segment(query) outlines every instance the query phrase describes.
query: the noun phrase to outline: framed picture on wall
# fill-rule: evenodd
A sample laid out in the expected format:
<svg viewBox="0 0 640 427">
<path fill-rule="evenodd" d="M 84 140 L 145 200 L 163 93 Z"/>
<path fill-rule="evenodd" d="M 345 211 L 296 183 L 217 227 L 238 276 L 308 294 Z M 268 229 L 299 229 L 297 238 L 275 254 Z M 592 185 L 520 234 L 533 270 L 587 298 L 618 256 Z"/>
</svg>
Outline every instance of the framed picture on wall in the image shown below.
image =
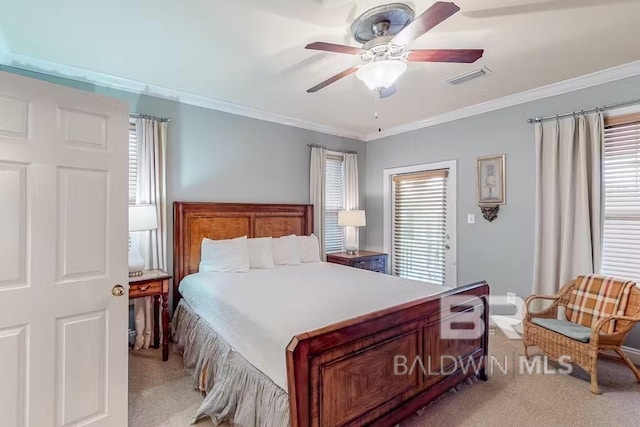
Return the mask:
<svg viewBox="0 0 640 427">
<path fill-rule="evenodd" d="M 505 166 L 505 154 L 477 158 L 476 162 L 477 174 L 477 202 L 479 206 L 489 206 L 502 205 L 506 203 L 506 189 Z"/>
</svg>

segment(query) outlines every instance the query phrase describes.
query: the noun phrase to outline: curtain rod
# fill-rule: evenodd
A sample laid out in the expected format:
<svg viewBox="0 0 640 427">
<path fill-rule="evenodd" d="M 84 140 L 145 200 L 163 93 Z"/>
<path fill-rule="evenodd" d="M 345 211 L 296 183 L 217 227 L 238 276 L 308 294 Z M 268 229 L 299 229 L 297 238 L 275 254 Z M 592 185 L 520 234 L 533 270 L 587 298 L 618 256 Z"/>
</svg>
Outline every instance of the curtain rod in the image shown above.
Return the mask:
<svg viewBox="0 0 640 427">
<path fill-rule="evenodd" d="M 306 145 L 309 147 L 323 148 L 329 151 L 340 152 L 340 153 L 349 154 L 357 154 L 357 152 L 355 151 L 350 151 L 340 150 L 329 147 L 316 144 L 312 144 L 310 143 Z"/>
<path fill-rule="evenodd" d="M 140 118 L 149 119 L 158 121 L 163 122 L 169 122 L 172 120 L 169 118 L 162 118 L 144 114 L 133 113 L 129 115 L 132 118 L 136 118 L 134 119 Z"/>
<path fill-rule="evenodd" d="M 609 110 L 633 105 L 640 104 L 640 98 L 635 100 L 629 101 L 615 104 L 602 106 L 589 109 L 560 114 L 553 116 L 548 116 L 532 118 L 527 119 L 527 123 L 538 123 L 544 121 L 552 120 L 566 117 L 582 115 L 590 113 L 604 112 Z"/>
</svg>

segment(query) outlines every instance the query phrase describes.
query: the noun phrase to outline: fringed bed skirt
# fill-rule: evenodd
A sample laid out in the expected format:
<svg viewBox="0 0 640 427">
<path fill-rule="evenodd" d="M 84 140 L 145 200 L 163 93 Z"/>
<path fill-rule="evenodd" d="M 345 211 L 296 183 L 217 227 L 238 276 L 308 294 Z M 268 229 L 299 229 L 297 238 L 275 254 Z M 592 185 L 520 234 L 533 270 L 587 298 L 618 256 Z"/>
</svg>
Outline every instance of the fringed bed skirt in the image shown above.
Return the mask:
<svg viewBox="0 0 640 427">
<path fill-rule="evenodd" d="M 172 322 L 172 336 L 178 352 L 182 353 L 185 369 L 192 374 L 194 381 L 193 386 L 205 395 L 203 402 L 192 419 L 191 423 L 208 416 L 218 425 L 228 420 L 233 425 L 245 427 L 259 427 L 264 426 L 285 427 L 290 425 L 289 402 L 288 394 L 231 348 L 225 341 L 214 332 L 210 325 L 192 311 L 183 299 L 176 309 Z"/>
</svg>

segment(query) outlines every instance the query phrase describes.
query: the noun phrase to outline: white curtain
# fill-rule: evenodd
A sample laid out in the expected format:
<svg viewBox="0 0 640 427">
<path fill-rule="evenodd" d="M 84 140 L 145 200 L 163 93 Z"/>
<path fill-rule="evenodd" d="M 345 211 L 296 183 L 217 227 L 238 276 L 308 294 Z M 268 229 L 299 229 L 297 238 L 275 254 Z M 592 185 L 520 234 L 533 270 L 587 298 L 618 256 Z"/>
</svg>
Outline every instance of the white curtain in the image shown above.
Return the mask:
<svg viewBox="0 0 640 427">
<path fill-rule="evenodd" d="M 313 206 L 314 213 L 313 217 L 314 221 L 314 234 L 318 237 L 321 254 L 321 259 L 326 261 L 324 228 L 325 206 L 326 168 L 327 150 L 320 147 L 311 147 L 310 170 L 310 202 Z"/>
<path fill-rule="evenodd" d="M 555 120 L 536 124 L 535 132 L 536 146 L 536 212 L 533 292 L 537 294 L 553 294 L 563 285 L 577 275 L 598 272 L 600 268 L 602 247 L 603 213 L 602 157 L 603 147 L 603 119 L 601 113 Z"/>
<path fill-rule="evenodd" d="M 137 191 L 136 204 L 155 204 L 158 221 L 158 229 L 140 233 L 140 252 L 145 261 L 145 269 L 167 269 L 167 251 L 166 184 L 165 169 L 166 155 L 167 125 L 166 121 L 144 118 L 138 118 L 136 122 L 136 130 L 138 142 L 138 152 Z M 153 304 L 152 297 L 134 299 L 134 303 L 136 338 L 133 350 L 148 348 L 153 339 L 152 333 L 154 322 L 159 320 L 153 318 Z"/>
<path fill-rule="evenodd" d="M 346 153 L 344 156 L 345 184 L 345 210 L 357 210 L 359 205 L 358 177 L 357 154 L 353 153 Z M 355 240 L 359 248 L 359 229 L 355 227 L 345 227 L 345 241 L 349 241 L 350 236 L 346 233 L 355 233 Z"/>
</svg>

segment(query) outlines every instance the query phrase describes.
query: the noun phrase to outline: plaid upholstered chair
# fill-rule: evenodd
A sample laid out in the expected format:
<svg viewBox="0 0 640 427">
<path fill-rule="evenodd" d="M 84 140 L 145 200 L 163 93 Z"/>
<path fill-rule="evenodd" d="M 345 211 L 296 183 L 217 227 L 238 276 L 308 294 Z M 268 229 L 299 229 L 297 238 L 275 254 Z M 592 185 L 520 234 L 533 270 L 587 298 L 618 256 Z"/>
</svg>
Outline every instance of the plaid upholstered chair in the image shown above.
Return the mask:
<svg viewBox="0 0 640 427">
<path fill-rule="evenodd" d="M 525 357 L 529 357 L 528 346 L 537 346 L 550 358 L 557 361 L 561 356 L 569 356 L 572 362 L 584 369 L 591 377 L 591 393 L 600 394 L 597 379 L 597 359 L 600 351 L 611 350 L 617 353 L 620 361 L 626 363 L 640 382 L 640 371 L 629 359 L 622 349 L 624 341 L 634 325 L 640 321 L 640 290 L 634 282 L 594 275 L 580 276 L 566 284 L 556 295 L 550 296 L 532 295 L 525 300 L 525 317 L 523 323 L 524 333 L 523 338 Z M 531 312 L 531 303 L 537 300 L 546 300 L 551 302 L 550 307 L 538 312 Z M 558 317 L 559 307 L 565 307 L 563 318 Z"/>
</svg>

